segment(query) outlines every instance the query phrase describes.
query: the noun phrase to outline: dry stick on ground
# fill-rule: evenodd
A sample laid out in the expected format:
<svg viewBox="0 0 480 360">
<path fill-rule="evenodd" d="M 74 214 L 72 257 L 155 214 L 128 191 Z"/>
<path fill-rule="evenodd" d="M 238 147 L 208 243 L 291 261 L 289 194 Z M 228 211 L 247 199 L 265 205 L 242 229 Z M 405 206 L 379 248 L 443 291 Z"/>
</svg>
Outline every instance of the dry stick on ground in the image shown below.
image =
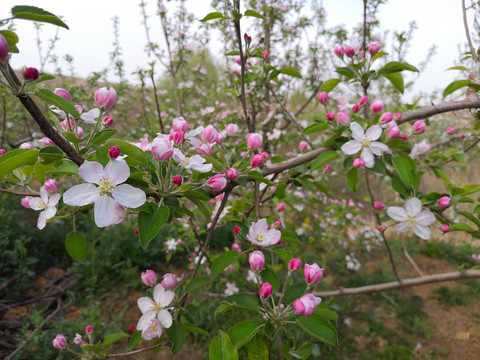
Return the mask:
<svg viewBox="0 0 480 360">
<path fill-rule="evenodd" d="M 479 59 L 475 50 L 473 46 L 469 31 L 466 12 L 465 0 L 462 0 L 462 4 L 463 20 L 465 31 L 470 50 L 473 58 L 474 58 L 475 62 L 477 62 L 480 60 Z"/>
<path fill-rule="evenodd" d="M 277 103 L 281 106 L 283 110 L 288 117 L 296 126 L 303 138 L 309 145 L 311 149 L 315 149 L 312 143 L 305 133 L 304 135 L 303 130 L 297 121 L 290 113 L 283 103 L 279 100 L 277 96 L 271 87 L 267 84 L 268 89 L 269 89 Z"/>
</svg>

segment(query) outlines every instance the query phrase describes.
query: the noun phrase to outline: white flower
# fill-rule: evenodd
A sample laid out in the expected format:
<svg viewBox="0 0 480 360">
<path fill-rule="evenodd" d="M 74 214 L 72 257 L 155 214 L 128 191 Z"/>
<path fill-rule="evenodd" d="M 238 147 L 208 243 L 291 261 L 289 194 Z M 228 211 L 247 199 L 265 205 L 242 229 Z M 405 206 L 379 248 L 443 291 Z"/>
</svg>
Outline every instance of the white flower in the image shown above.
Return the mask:
<svg viewBox="0 0 480 360">
<path fill-rule="evenodd" d="M 182 152 L 178 149 L 174 148 L 173 153 L 173 159 L 180 164 L 185 168 L 187 172 L 191 174 L 191 169 L 199 172 L 204 173 L 210 172 L 213 168 L 213 164 L 204 164 L 206 160 L 199 155 L 195 155 L 191 157 L 185 157 Z"/>
<path fill-rule="evenodd" d="M 252 223 L 249 229 L 249 233 L 246 236 L 249 241 L 256 245 L 263 247 L 277 244 L 280 240 L 281 236 L 281 231 L 274 229 L 269 229 L 266 219 L 262 219 Z"/>
<path fill-rule="evenodd" d="M 255 272 L 250 269 L 248 271 L 248 276 L 246 277 L 246 281 L 253 282 L 254 284 L 258 284 L 258 280 L 256 276 Z"/>
<path fill-rule="evenodd" d="M 142 315 L 137 324 L 137 330 L 142 330 L 152 322 L 150 321 L 156 318 L 164 328 L 168 328 L 172 325 L 173 319 L 169 311 L 164 309 L 171 304 L 175 296 L 174 292 L 169 290 L 165 290 L 161 284 L 157 284 L 154 288 L 153 293 L 153 300 L 148 297 L 142 297 L 138 299 L 137 303 L 143 315 Z"/>
<path fill-rule="evenodd" d="M 171 251 L 176 251 L 177 247 L 177 241 L 175 239 L 171 239 L 167 241 L 166 241 L 165 245 L 166 245 L 168 250 Z"/>
<path fill-rule="evenodd" d="M 429 151 L 431 150 L 431 148 L 430 144 L 428 144 L 426 140 L 422 140 L 421 142 L 415 144 L 412 149 L 409 155 L 412 159 L 414 159 L 420 155 L 424 154 Z"/>
<path fill-rule="evenodd" d="M 235 283 L 226 282 L 226 288 L 224 292 L 227 295 L 231 295 L 235 294 L 239 292 L 239 290 L 235 285 Z"/>
<path fill-rule="evenodd" d="M 395 230 L 400 233 L 404 233 L 412 229 L 415 234 L 421 238 L 426 240 L 430 238 L 431 232 L 429 225 L 435 221 L 435 216 L 430 211 L 426 210 L 422 211 L 422 206 L 421 201 L 417 198 L 411 198 L 406 202 L 405 207 L 388 207 L 387 212 L 388 216 L 394 220 L 401 222 L 395 226 Z"/>
<path fill-rule="evenodd" d="M 79 184 L 66 191 L 63 196 L 64 203 L 73 206 L 83 206 L 94 203 L 94 210 L 95 222 L 98 227 L 104 227 L 120 222 L 126 210 L 122 207 L 137 208 L 146 202 L 146 194 L 141 190 L 130 185 L 121 183 L 126 181 L 130 175 L 130 169 L 124 160 L 117 159 L 109 162 L 105 168 L 99 163 L 95 162 L 85 161 L 79 168 L 79 173 L 83 180 L 87 181 L 88 183 Z"/>
<path fill-rule="evenodd" d="M 100 109 L 96 108 L 93 109 L 83 114 L 79 117 L 86 123 L 91 124 L 96 123 L 100 115 Z"/>
<path fill-rule="evenodd" d="M 30 200 L 30 206 L 33 210 L 42 211 L 39 216 L 37 223 L 38 229 L 42 230 L 46 225 L 46 220 L 50 219 L 56 215 L 57 209 L 56 207 L 60 198 L 60 194 L 56 193 L 49 196 L 49 194 L 46 189 L 42 186 L 40 189 L 40 197 L 35 197 Z"/>
<path fill-rule="evenodd" d="M 342 145 L 341 149 L 345 155 L 352 155 L 361 151 L 361 158 L 365 161 L 365 165 L 368 169 L 374 166 L 374 155 L 381 156 L 383 151 L 384 152 L 389 150 L 388 146 L 375 140 L 379 139 L 382 133 L 382 128 L 378 125 L 373 125 L 365 133 L 362 127 L 356 122 L 352 122 L 350 125 L 353 139 Z"/>
</svg>

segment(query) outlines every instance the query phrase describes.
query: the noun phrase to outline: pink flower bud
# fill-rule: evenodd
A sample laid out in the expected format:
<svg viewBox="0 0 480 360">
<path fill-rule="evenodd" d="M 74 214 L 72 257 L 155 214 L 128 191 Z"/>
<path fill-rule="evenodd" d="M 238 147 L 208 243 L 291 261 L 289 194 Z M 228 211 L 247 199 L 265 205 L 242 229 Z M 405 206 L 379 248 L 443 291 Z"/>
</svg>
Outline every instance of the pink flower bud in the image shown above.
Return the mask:
<svg viewBox="0 0 480 360">
<path fill-rule="evenodd" d="M 298 271 L 301 266 L 301 260 L 296 258 L 292 258 L 289 263 L 289 267 L 290 271 Z"/>
<path fill-rule="evenodd" d="M 183 117 L 180 117 L 174 120 L 172 126 L 174 131 L 182 131 L 185 133 L 187 132 L 189 128 L 189 124 L 188 123 Z"/>
<path fill-rule="evenodd" d="M 262 56 L 266 59 L 268 59 L 269 55 L 269 52 L 267 51 L 262 51 Z"/>
<path fill-rule="evenodd" d="M 393 114 L 389 112 L 387 112 L 382 114 L 379 121 L 383 123 L 388 123 L 393 120 Z"/>
<path fill-rule="evenodd" d="M 203 143 L 196 148 L 198 154 L 201 155 L 209 157 L 212 155 L 212 151 L 211 147 L 209 143 Z"/>
<path fill-rule="evenodd" d="M 34 68 L 35 67 L 30 67 L 25 70 L 23 74 L 24 79 L 28 81 L 33 81 L 38 79 L 39 77 L 39 73 L 38 69 Z"/>
<path fill-rule="evenodd" d="M 216 175 L 215 175 L 208 180 L 208 185 L 215 191 L 219 191 L 223 190 L 227 183 L 227 181 L 224 175 L 222 174 L 218 174 Z"/>
<path fill-rule="evenodd" d="M 40 143 L 44 146 L 56 146 L 56 145 L 52 140 L 47 137 L 44 137 L 40 139 Z"/>
<path fill-rule="evenodd" d="M 106 126 L 112 126 L 114 123 L 114 121 L 112 117 L 104 117 L 102 121 L 103 125 Z"/>
<path fill-rule="evenodd" d="M 91 325 L 87 325 L 85 328 L 85 331 L 87 334 L 91 334 L 92 333 L 94 329 L 93 328 Z"/>
<path fill-rule="evenodd" d="M 177 130 L 172 132 L 169 134 L 169 140 L 173 140 L 177 145 L 183 143 L 184 139 L 184 132 L 181 130 Z"/>
<path fill-rule="evenodd" d="M 104 87 L 99 89 L 95 92 L 94 97 L 95 101 L 99 108 L 106 109 L 108 109 L 115 105 L 116 101 L 116 92 L 114 88 L 106 89 L 108 88 Z"/>
<path fill-rule="evenodd" d="M 219 133 L 215 142 L 215 143 L 220 144 L 222 143 L 224 139 L 223 138 L 221 134 Z"/>
<path fill-rule="evenodd" d="M 446 129 L 446 133 L 450 135 L 452 135 L 456 132 L 456 128 L 453 126 L 448 126 Z"/>
<path fill-rule="evenodd" d="M 238 171 L 234 168 L 229 168 L 226 173 L 226 176 L 228 180 L 236 180 L 238 176 Z"/>
<path fill-rule="evenodd" d="M 215 143 L 218 136 L 218 132 L 216 131 L 212 125 L 208 125 L 202 132 L 202 139 L 204 142 L 211 143 Z"/>
<path fill-rule="evenodd" d="M 151 150 L 153 155 L 158 161 L 163 161 L 169 158 L 173 155 L 173 141 L 169 139 L 167 135 L 160 134 L 153 140 Z"/>
<path fill-rule="evenodd" d="M 305 264 L 304 269 L 304 273 L 305 279 L 309 285 L 310 284 L 315 283 L 322 279 L 323 275 L 324 269 L 319 267 L 315 262 L 314 264 L 310 265 L 309 264 Z"/>
<path fill-rule="evenodd" d="M 146 270 L 146 271 L 141 273 L 141 279 L 144 284 L 148 286 L 151 286 L 155 284 L 157 280 L 157 276 L 154 270 Z"/>
<path fill-rule="evenodd" d="M 281 226 L 281 221 L 280 220 L 276 220 L 273 225 L 272 227 L 277 227 Z"/>
<path fill-rule="evenodd" d="M 249 256 L 248 260 L 252 270 L 255 271 L 261 271 L 263 268 L 265 264 L 265 259 L 264 254 L 260 251 L 256 250 L 249 254 Z"/>
<path fill-rule="evenodd" d="M 382 228 L 384 227 L 378 226 L 377 229 L 379 232 L 383 232 L 384 229 Z"/>
<path fill-rule="evenodd" d="M 78 345 L 82 343 L 83 341 L 83 339 L 81 335 L 77 333 L 73 341 L 74 343 Z"/>
<path fill-rule="evenodd" d="M 322 104 L 326 104 L 328 101 L 329 97 L 327 92 L 321 92 L 317 93 L 317 100 Z"/>
<path fill-rule="evenodd" d="M 263 159 L 267 159 L 269 156 L 270 155 L 266 152 L 262 152 L 261 155 Z"/>
<path fill-rule="evenodd" d="M 71 102 L 71 96 L 69 92 L 65 89 L 61 88 L 57 88 L 52 92 L 55 94 Z"/>
<path fill-rule="evenodd" d="M 239 65 L 241 65 L 241 58 L 238 54 L 238 56 L 235 56 L 234 61 Z"/>
<path fill-rule="evenodd" d="M 336 45 L 333 50 L 335 55 L 339 57 L 343 57 L 344 53 L 344 49 L 342 45 Z"/>
<path fill-rule="evenodd" d="M 403 135 L 400 137 L 402 141 L 404 141 L 408 140 L 408 136 L 407 135 Z"/>
<path fill-rule="evenodd" d="M 331 165 L 326 165 L 324 168 L 324 170 L 328 172 L 331 171 Z"/>
<path fill-rule="evenodd" d="M 45 181 L 44 186 L 43 186 L 46 191 L 51 194 L 55 192 L 59 189 L 59 183 L 54 179 L 49 179 Z"/>
<path fill-rule="evenodd" d="M 262 145 L 263 141 L 263 139 L 262 135 L 255 133 L 250 133 L 247 138 L 247 145 L 250 150 L 254 150 L 258 148 Z"/>
<path fill-rule="evenodd" d="M 394 120 L 401 120 L 403 115 L 400 113 L 395 113 L 394 116 Z"/>
<path fill-rule="evenodd" d="M 441 231 L 445 233 L 450 231 L 450 227 L 448 225 L 444 224 L 442 224 L 441 229 Z"/>
<path fill-rule="evenodd" d="M 56 349 L 60 350 L 65 348 L 67 344 L 67 342 L 65 336 L 61 334 L 57 334 L 55 338 L 52 342 L 52 346 Z"/>
<path fill-rule="evenodd" d="M 352 110 L 355 114 L 356 113 L 360 110 L 360 105 L 356 104 L 354 104 L 352 108 Z"/>
<path fill-rule="evenodd" d="M 276 205 L 276 207 L 278 211 L 282 211 L 285 210 L 287 205 L 286 204 L 282 202 L 278 202 Z"/>
<path fill-rule="evenodd" d="M 26 208 L 29 209 L 31 208 L 30 201 L 34 198 L 30 196 L 26 196 L 21 199 L 21 205 Z"/>
<path fill-rule="evenodd" d="M 345 56 L 346 55 L 350 57 L 353 57 L 355 53 L 355 49 L 351 46 L 346 46 L 344 49 Z"/>
<path fill-rule="evenodd" d="M 413 123 L 413 128 L 415 132 L 416 133 L 422 133 L 424 132 L 426 128 L 426 124 L 425 124 L 424 120 L 418 120 Z"/>
<path fill-rule="evenodd" d="M 260 295 L 265 299 L 269 297 L 272 293 L 273 289 L 270 283 L 266 282 L 262 284 L 260 291 Z"/>
<path fill-rule="evenodd" d="M 233 231 L 235 234 L 239 234 L 241 232 L 241 228 L 239 226 L 235 226 L 233 229 Z"/>
<path fill-rule="evenodd" d="M 6 152 L 6 150 L 2 148 L 0 148 L 0 156 L 5 154 Z"/>
<path fill-rule="evenodd" d="M 400 130 L 398 126 L 396 125 L 391 125 L 387 130 L 387 135 L 389 139 L 393 139 L 397 138 L 400 134 Z"/>
<path fill-rule="evenodd" d="M 346 125 L 350 122 L 350 117 L 346 112 L 342 111 L 340 111 L 337 115 L 337 120 L 340 124 L 345 126 Z"/>
<path fill-rule="evenodd" d="M 2 34 L 0 34 L 0 61 L 3 61 L 7 59 L 8 57 L 9 52 L 9 48 L 8 43 Z"/>
<path fill-rule="evenodd" d="M 303 151 L 307 150 L 309 145 L 308 144 L 306 141 L 301 141 L 298 145 L 299 149 Z"/>
<path fill-rule="evenodd" d="M 380 44 L 377 42 L 373 42 L 375 43 L 371 43 L 368 47 L 368 52 L 373 56 L 377 54 L 380 49 Z"/>
<path fill-rule="evenodd" d="M 461 138 L 462 140 L 466 138 L 467 137 L 463 134 L 462 133 Z"/>
<path fill-rule="evenodd" d="M 173 183 L 179 186 L 180 185 L 182 184 L 182 179 L 181 175 L 175 175 L 172 179 L 172 183 Z"/>
<path fill-rule="evenodd" d="M 82 127 L 78 126 L 77 129 L 76 134 L 79 139 L 83 137 L 84 133 L 84 131 Z"/>
<path fill-rule="evenodd" d="M 363 106 L 368 103 L 369 98 L 367 96 L 363 96 L 359 99 L 358 104 L 361 106 Z"/>
<path fill-rule="evenodd" d="M 177 279 L 176 275 L 169 273 L 165 274 L 164 273 L 163 279 L 161 282 L 162 287 L 167 290 L 172 290 L 177 284 Z"/>
<path fill-rule="evenodd" d="M 293 307 L 297 315 L 309 316 L 313 314 L 316 307 L 320 304 L 321 300 L 319 297 L 316 297 L 312 294 L 306 294 L 300 298 L 295 300 L 293 304 Z"/>
<path fill-rule="evenodd" d="M 238 125 L 231 123 L 233 124 L 230 124 L 226 125 L 225 129 L 227 134 L 231 136 L 235 135 L 238 131 L 239 129 Z"/>
<path fill-rule="evenodd" d="M 384 106 L 384 101 L 380 99 L 375 99 L 371 102 L 370 106 L 370 110 L 371 109 L 373 113 L 379 113 L 383 110 Z"/>
<path fill-rule="evenodd" d="M 26 142 L 22 143 L 19 147 L 19 149 L 35 149 L 34 145 L 30 142 Z"/>
<path fill-rule="evenodd" d="M 333 113 L 327 113 L 325 118 L 326 118 L 327 121 L 333 121 L 335 118 L 335 114 Z"/>
<path fill-rule="evenodd" d="M 477 254 L 472 254 L 471 257 L 473 260 L 477 260 L 478 256 L 477 258 Z"/>
<path fill-rule="evenodd" d="M 254 167 L 259 166 L 261 165 L 263 161 L 263 157 L 259 154 L 255 154 L 257 155 L 254 155 L 251 161 L 251 165 Z"/>
<path fill-rule="evenodd" d="M 135 234 L 138 235 L 139 235 L 139 229 L 137 226 L 134 231 Z"/>
<path fill-rule="evenodd" d="M 384 210 L 385 206 L 383 202 L 379 201 L 374 201 L 374 208 L 377 210 Z"/>
<path fill-rule="evenodd" d="M 359 168 L 361 169 L 365 167 L 365 161 L 361 158 L 357 158 L 353 160 L 353 167 Z"/>
<path fill-rule="evenodd" d="M 447 196 L 446 196 L 439 198 L 437 201 L 437 205 L 441 207 L 443 209 L 448 208 L 450 205 L 450 198 Z"/>
<path fill-rule="evenodd" d="M 117 146 L 112 146 L 111 148 L 110 146 L 108 153 L 110 158 L 112 159 L 116 159 L 120 154 L 120 148 Z"/>
</svg>

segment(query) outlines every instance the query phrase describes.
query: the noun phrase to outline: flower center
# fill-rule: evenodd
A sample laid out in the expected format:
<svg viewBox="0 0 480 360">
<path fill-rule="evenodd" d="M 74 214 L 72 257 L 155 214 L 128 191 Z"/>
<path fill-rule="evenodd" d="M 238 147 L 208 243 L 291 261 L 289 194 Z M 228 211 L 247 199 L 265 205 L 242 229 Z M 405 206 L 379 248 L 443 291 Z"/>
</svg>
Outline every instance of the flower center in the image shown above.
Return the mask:
<svg viewBox="0 0 480 360">
<path fill-rule="evenodd" d="M 100 195 L 105 195 L 112 192 L 113 190 L 116 186 L 116 184 L 107 179 L 101 179 L 99 183 L 98 190 L 100 191 Z"/>
<path fill-rule="evenodd" d="M 189 157 L 185 157 L 184 160 L 185 167 L 186 166 L 188 166 L 190 159 Z"/>
<path fill-rule="evenodd" d="M 406 224 L 407 223 L 411 225 L 415 224 L 417 221 L 416 217 L 410 216 L 408 216 L 406 220 Z"/>
<path fill-rule="evenodd" d="M 366 137 L 361 141 L 361 145 L 364 147 L 369 147 L 371 142 L 371 140 Z"/>
<path fill-rule="evenodd" d="M 256 239 L 258 242 L 262 242 L 264 239 L 264 238 L 263 234 L 258 234 L 256 238 Z"/>
</svg>

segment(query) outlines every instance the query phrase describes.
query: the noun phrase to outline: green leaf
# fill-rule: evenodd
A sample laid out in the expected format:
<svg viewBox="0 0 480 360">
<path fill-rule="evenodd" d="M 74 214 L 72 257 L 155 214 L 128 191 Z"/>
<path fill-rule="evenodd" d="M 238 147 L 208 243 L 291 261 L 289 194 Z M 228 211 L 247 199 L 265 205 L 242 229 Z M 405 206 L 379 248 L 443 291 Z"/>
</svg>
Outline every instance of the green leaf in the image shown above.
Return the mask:
<svg viewBox="0 0 480 360">
<path fill-rule="evenodd" d="M 213 279 L 211 278 L 195 278 L 195 279 L 189 282 L 186 288 L 186 293 L 189 293 L 194 291 L 213 282 Z"/>
<path fill-rule="evenodd" d="M 222 254 L 213 261 L 211 268 L 211 278 L 214 278 L 220 274 L 223 270 L 240 256 L 240 254 L 236 251 L 228 251 Z"/>
<path fill-rule="evenodd" d="M 354 167 L 352 167 L 350 171 L 347 174 L 347 182 L 350 189 L 355 192 L 356 190 L 356 186 L 358 178 L 358 168 Z"/>
<path fill-rule="evenodd" d="M 205 218 L 210 219 L 211 217 L 211 215 L 208 209 L 202 201 L 197 198 L 186 195 L 185 195 L 189 200 L 195 204 L 200 211 L 201 211 Z"/>
<path fill-rule="evenodd" d="M 245 16 L 249 16 L 259 18 L 263 20 L 266 20 L 266 18 L 262 15 L 255 11 L 251 10 L 246 10 L 244 14 Z"/>
<path fill-rule="evenodd" d="M 335 329 L 329 322 L 318 315 L 314 313 L 310 316 L 306 317 L 300 316 L 296 321 L 297 325 L 307 333 L 314 338 L 323 342 L 333 345 L 338 346 L 338 342 L 337 333 Z"/>
<path fill-rule="evenodd" d="M 87 258 L 87 253 L 86 242 L 85 238 L 83 234 L 77 231 L 73 231 L 67 235 L 65 242 L 65 246 L 68 253 L 73 259 L 81 263 L 86 262 Z"/>
<path fill-rule="evenodd" d="M 268 349 L 263 340 L 261 336 L 257 335 L 249 344 L 247 349 L 248 355 L 248 359 L 251 360 L 268 360 L 269 356 Z"/>
<path fill-rule="evenodd" d="M 338 319 L 338 315 L 336 312 L 329 309 L 327 307 L 325 304 L 321 303 L 315 309 L 315 313 L 322 317 L 322 318 L 333 321 L 336 323 Z"/>
<path fill-rule="evenodd" d="M 34 166 L 35 177 L 42 185 L 45 181 L 46 172 L 54 165 L 50 164 L 42 164 L 41 162 L 37 162 Z"/>
<path fill-rule="evenodd" d="M 306 283 L 302 282 L 303 283 L 298 283 L 288 288 L 285 293 L 284 298 L 285 305 L 287 305 L 292 304 L 295 300 L 299 298 L 303 295 L 305 291 L 307 286 Z"/>
<path fill-rule="evenodd" d="M 280 73 L 292 76 L 293 77 L 302 78 L 302 77 L 301 73 L 297 70 L 290 67 L 284 67 L 279 70 Z"/>
<path fill-rule="evenodd" d="M 158 207 L 154 213 L 152 213 L 141 211 L 139 214 L 138 218 L 139 236 L 141 245 L 145 249 L 148 245 L 150 241 L 154 238 L 160 229 L 167 221 L 169 217 L 169 210 L 168 206 L 163 205 L 163 206 Z"/>
<path fill-rule="evenodd" d="M 372 57 L 372 62 L 376 61 L 378 58 L 388 55 L 388 53 L 380 51 L 381 52 L 379 52 L 375 55 Z"/>
<path fill-rule="evenodd" d="M 62 136 L 69 141 L 75 144 L 78 144 L 84 141 L 84 139 L 77 136 L 74 131 L 64 131 L 63 133 L 62 131 Z"/>
<path fill-rule="evenodd" d="M 404 92 L 404 81 L 402 76 L 400 72 L 394 72 L 396 73 L 392 73 L 384 74 L 383 76 L 388 79 L 391 83 L 399 92 L 403 94 Z"/>
<path fill-rule="evenodd" d="M 132 334 L 129 341 L 127 348 L 128 352 L 130 350 L 142 340 L 141 333 L 143 333 L 139 330 L 135 330 Z"/>
<path fill-rule="evenodd" d="M 335 159 L 339 156 L 337 152 L 333 151 L 325 151 L 316 158 L 312 163 L 309 170 L 313 171 L 323 166 L 331 161 Z"/>
<path fill-rule="evenodd" d="M 255 323 L 249 320 L 239 323 L 238 323 L 233 326 L 228 330 L 228 334 L 230 338 L 232 343 L 237 349 L 241 348 L 244 344 L 248 343 L 257 333 L 258 329 Z"/>
<path fill-rule="evenodd" d="M 230 305 L 242 308 L 242 309 L 256 311 L 258 308 L 258 302 L 257 298 L 249 294 L 234 294 L 224 299 L 224 302 L 228 303 Z"/>
<path fill-rule="evenodd" d="M 54 105 L 62 110 L 67 113 L 71 114 L 75 118 L 79 118 L 80 115 L 74 106 L 71 102 L 55 94 L 49 90 L 45 89 L 40 89 L 35 92 L 35 95 L 50 104 Z"/>
<path fill-rule="evenodd" d="M 205 336 L 210 337 L 210 334 L 206 331 L 202 329 L 192 325 L 188 324 L 183 324 L 184 328 L 189 332 L 195 333 L 198 334 Z"/>
<path fill-rule="evenodd" d="M 62 164 L 53 169 L 54 170 L 49 171 L 49 173 L 54 174 L 73 175 L 77 175 L 79 174 L 78 169 L 78 165 L 77 165 L 73 162 L 69 160 L 65 160 Z"/>
<path fill-rule="evenodd" d="M 174 321 L 170 327 L 170 328 L 166 329 L 166 332 L 169 339 L 173 344 L 171 349 L 174 355 L 178 353 L 184 344 L 186 339 L 186 331 L 184 326 L 181 322 L 177 321 Z"/>
<path fill-rule="evenodd" d="M 205 17 L 199 21 L 203 22 L 207 22 L 206 21 L 218 19 L 223 17 L 223 14 L 219 12 L 212 12 L 208 14 Z"/>
<path fill-rule="evenodd" d="M 340 80 L 335 78 L 334 79 L 330 79 L 326 81 L 320 86 L 319 91 L 320 92 L 327 92 L 327 93 L 334 89 L 340 82 Z"/>
<path fill-rule="evenodd" d="M 235 51 L 231 51 L 225 54 L 225 56 L 236 56 L 240 55 L 239 51 L 237 50 L 233 50 Z"/>
<path fill-rule="evenodd" d="M 328 124 L 324 123 L 318 123 L 307 126 L 304 130 L 303 129 L 304 134 L 309 134 L 324 130 L 328 128 Z"/>
<path fill-rule="evenodd" d="M 462 66 L 453 66 L 455 67 L 451 67 L 446 70 L 456 70 L 469 71 L 466 67 Z"/>
<path fill-rule="evenodd" d="M 335 70 L 338 74 L 346 76 L 348 79 L 352 79 L 355 78 L 355 73 L 348 67 L 342 67 L 335 69 Z"/>
<path fill-rule="evenodd" d="M 257 171 L 249 171 L 247 175 L 254 180 L 256 180 L 264 183 L 270 186 L 273 186 L 274 184 L 273 182 L 267 179 L 261 174 Z"/>
<path fill-rule="evenodd" d="M 296 350 L 292 350 L 288 353 L 291 355 L 295 358 L 300 359 L 306 359 L 311 355 L 312 351 L 312 345 L 311 343 L 308 343 L 304 344 L 297 349 Z"/>
<path fill-rule="evenodd" d="M 108 346 L 118 341 L 128 337 L 128 336 L 126 333 L 122 332 L 118 332 L 116 333 L 110 334 L 105 337 L 103 344 L 104 347 Z"/>
<path fill-rule="evenodd" d="M 417 68 L 412 65 L 405 62 L 392 61 L 392 62 L 387 63 L 385 66 L 378 70 L 379 75 L 380 74 L 385 74 L 403 71 L 404 70 L 415 72 L 420 72 Z"/>
<path fill-rule="evenodd" d="M 229 337 L 225 332 L 219 330 L 218 336 L 212 339 L 209 350 L 209 360 L 238 360 L 238 354 L 236 348 L 233 346 Z"/>
<path fill-rule="evenodd" d="M 16 45 L 17 44 L 19 40 L 18 36 L 14 32 L 7 30 L 2 30 L 1 32 L 0 30 L 0 34 L 2 34 L 6 40 L 8 44 L 10 53 L 19 53 L 19 51 Z"/>
<path fill-rule="evenodd" d="M 40 8 L 32 6 L 16 6 L 11 9 L 12 16 L 17 19 L 32 20 L 32 21 L 50 23 L 64 28 L 69 29 L 69 28 L 60 18 L 53 14 Z"/>
<path fill-rule="evenodd" d="M 54 146 L 48 146 L 43 148 L 39 151 L 38 155 L 43 164 L 47 164 L 55 162 L 61 159 L 64 155 L 64 154 L 58 147 Z"/>
<path fill-rule="evenodd" d="M 37 157 L 39 150 L 25 149 L 18 149 L 7 152 L 0 157 L 0 178 L 5 176 L 7 174 L 25 164 L 36 157 Z"/>
<path fill-rule="evenodd" d="M 125 160 L 129 166 L 145 165 L 149 163 L 146 157 L 144 152 L 136 146 L 121 140 L 114 138 L 109 138 L 105 143 L 105 147 L 118 146 L 120 149 L 121 153 L 129 156 Z"/>
<path fill-rule="evenodd" d="M 454 81 L 448 85 L 445 89 L 443 93 L 443 97 L 445 97 L 450 94 L 464 87 L 468 86 L 472 84 L 471 80 L 467 79 L 469 80 L 460 80 Z"/>
<path fill-rule="evenodd" d="M 413 183 L 413 177 L 411 168 L 410 164 L 408 160 L 400 156 L 396 156 L 392 158 L 392 166 L 393 164 L 395 170 L 403 184 L 408 188 L 411 188 Z"/>
<path fill-rule="evenodd" d="M 269 267 L 265 267 L 262 271 L 261 274 L 261 278 L 263 282 L 269 282 L 272 287 L 274 292 L 278 289 L 280 282 L 278 276 L 275 271 L 271 270 Z"/>
<path fill-rule="evenodd" d="M 91 143 L 94 145 L 98 145 L 100 144 L 112 136 L 117 133 L 117 130 L 111 129 L 106 129 L 96 134 L 93 138 Z"/>
<path fill-rule="evenodd" d="M 455 223 L 451 225 L 450 226 L 450 231 L 465 231 L 470 232 L 468 231 L 473 231 L 473 229 L 470 225 L 462 223 Z"/>
</svg>

